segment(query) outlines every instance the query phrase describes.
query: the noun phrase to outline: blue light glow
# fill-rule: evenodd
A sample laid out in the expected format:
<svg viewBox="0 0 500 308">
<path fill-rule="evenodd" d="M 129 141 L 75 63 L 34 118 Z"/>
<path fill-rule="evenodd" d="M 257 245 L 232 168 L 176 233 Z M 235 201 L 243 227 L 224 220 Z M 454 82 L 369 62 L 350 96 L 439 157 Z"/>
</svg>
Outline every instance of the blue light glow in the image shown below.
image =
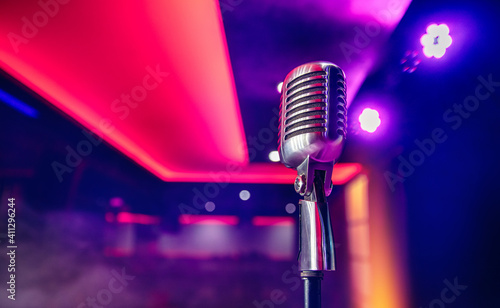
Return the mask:
<svg viewBox="0 0 500 308">
<path fill-rule="evenodd" d="M 8 93 L 7 93 L 0 89 L 0 100 L 13 108 L 26 115 L 33 118 L 38 118 L 39 114 L 39 112 L 35 109 L 14 97 Z"/>
</svg>

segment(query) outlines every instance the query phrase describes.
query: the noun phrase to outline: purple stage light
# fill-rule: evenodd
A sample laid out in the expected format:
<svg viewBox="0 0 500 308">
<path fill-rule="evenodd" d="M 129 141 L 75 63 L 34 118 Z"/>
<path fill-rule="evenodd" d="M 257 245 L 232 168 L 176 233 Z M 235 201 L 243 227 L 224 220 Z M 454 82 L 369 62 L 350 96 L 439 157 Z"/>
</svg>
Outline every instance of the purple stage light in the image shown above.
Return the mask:
<svg viewBox="0 0 500 308">
<path fill-rule="evenodd" d="M 442 24 L 438 25 L 436 24 L 432 24 L 427 27 L 426 32 L 428 32 L 420 37 L 420 41 L 423 47 L 423 52 L 426 57 L 431 58 L 431 57 L 440 58 L 445 54 L 446 50 L 452 43 L 452 39 L 449 34 L 450 30 L 446 24 Z"/>
<path fill-rule="evenodd" d="M 380 119 L 378 111 L 369 108 L 365 108 L 358 118 L 360 125 L 361 129 L 370 133 L 371 133 L 375 132 L 380 125 L 381 123 L 381 119 Z"/>
</svg>

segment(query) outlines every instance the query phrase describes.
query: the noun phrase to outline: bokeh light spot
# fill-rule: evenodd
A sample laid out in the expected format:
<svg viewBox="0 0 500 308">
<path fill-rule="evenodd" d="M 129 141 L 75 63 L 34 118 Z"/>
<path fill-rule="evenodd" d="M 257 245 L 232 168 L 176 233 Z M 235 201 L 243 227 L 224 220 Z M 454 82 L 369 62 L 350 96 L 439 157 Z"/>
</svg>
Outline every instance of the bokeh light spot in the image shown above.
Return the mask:
<svg viewBox="0 0 500 308">
<path fill-rule="evenodd" d="M 209 212 L 213 212 L 215 210 L 215 206 L 216 207 L 214 202 L 208 201 L 210 202 L 206 202 L 205 205 L 205 209 Z"/>
<path fill-rule="evenodd" d="M 279 154 L 278 151 L 271 151 L 268 156 L 270 161 L 275 162 L 279 162 L 280 160 Z"/>
<path fill-rule="evenodd" d="M 283 82 L 279 82 L 281 83 L 278 83 L 277 88 L 278 92 L 281 93 L 283 84 Z"/>
<path fill-rule="evenodd" d="M 296 211 L 296 207 L 295 204 L 291 203 L 287 203 L 289 204 L 286 204 L 285 209 L 287 213 L 291 214 L 295 212 Z"/>
<path fill-rule="evenodd" d="M 423 48 L 423 52 L 426 57 L 430 58 L 432 57 L 439 58 L 443 57 L 445 53 L 447 48 L 452 44 L 452 39 L 448 32 L 450 32 L 449 27 L 445 24 L 436 25 L 438 24 L 432 24 L 427 27 L 426 31 L 427 33 L 421 36 L 420 41 Z"/>
<path fill-rule="evenodd" d="M 113 207 L 119 207 L 123 206 L 124 202 L 122 198 L 118 197 L 114 197 L 110 199 L 109 204 Z"/>
<path fill-rule="evenodd" d="M 247 190 L 242 190 L 239 194 L 240 199 L 244 201 L 247 201 L 250 197 L 250 192 Z"/>
<path fill-rule="evenodd" d="M 380 119 L 378 111 L 369 108 L 365 108 L 358 118 L 359 120 L 360 125 L 363 130 L 368 132 L 371 133 L 375 132 L 380 125 L 381 123 L 381 119 Z"/>
</svg>

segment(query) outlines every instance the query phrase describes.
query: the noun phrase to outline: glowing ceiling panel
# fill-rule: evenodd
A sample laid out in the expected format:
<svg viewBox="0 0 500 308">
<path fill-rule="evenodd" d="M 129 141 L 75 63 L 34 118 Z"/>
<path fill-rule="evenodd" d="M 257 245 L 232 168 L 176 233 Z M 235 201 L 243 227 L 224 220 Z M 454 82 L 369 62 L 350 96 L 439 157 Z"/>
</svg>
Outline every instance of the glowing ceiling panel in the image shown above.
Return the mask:
<svg viewBox="0 0 500 308">
<path fill-rule="evenodd" d="M 150 1 L 121 4 L 92 1 L 13 1 L 0 3 L 0 12 L 9 12 L 0 18 L 0 27 L 7 35 L 0 36 L 0 67 L 35 91 L 52 104 L 72 117 L 138 163 L 164 180 L 193 181 L 213 170 L 221 169 L 228 161 L 238 165 L 247 165 L 246 143 L 218 6 L 212 1 Z"/>
</svg>

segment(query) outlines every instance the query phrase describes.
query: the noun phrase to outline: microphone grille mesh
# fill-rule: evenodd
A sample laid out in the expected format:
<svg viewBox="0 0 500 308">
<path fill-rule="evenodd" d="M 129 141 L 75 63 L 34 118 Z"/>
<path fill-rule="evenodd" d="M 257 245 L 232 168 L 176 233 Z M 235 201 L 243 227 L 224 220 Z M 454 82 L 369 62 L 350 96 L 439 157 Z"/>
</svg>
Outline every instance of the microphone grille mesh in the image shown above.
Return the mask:
<svg viewBox="0 0 500 308">
<path fill-rule="evenodd" d="M 327 87 L 328 83 L 326 71 L 321 70 L 308 73 L 301 75 L 286 83 L 283 92 L 286 98 L 282 107 L 285 119 L 284 126 L 284 141 L 295 136 L 308 133 L 324 133 L 328 130 L 326 126 L 327 120 L 327 99 L 328 91 Z"/>
<path fill-rule="evenodd" d="M 335 86 L 337 90 L 336 96 L 336 100 L 331 102 L 336 104 L 337 129 L 336 132 L 337 134 L 342 136 L 345 138 L 347 134 L 347 117 L 346 88 L 346 84 L 344 74 L 340 68 L 336 67 L 332 67 L 330 72 L 332 76 L 336 77 L 336 82 Z M 331 112 L 336 112 L 333 108 Z M 334 75 L 334 69 L 337 73 Z M 333 92 L 331 97 L 334 97 Z"/>
</svg>

